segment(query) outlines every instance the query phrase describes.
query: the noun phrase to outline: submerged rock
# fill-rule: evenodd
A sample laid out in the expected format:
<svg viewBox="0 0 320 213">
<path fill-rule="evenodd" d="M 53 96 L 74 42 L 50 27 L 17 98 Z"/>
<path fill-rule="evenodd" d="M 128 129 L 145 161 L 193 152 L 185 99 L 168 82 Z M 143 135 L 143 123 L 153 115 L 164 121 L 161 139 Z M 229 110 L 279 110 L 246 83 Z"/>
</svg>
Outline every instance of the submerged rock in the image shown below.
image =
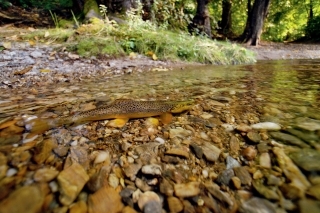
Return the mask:
<svg viewBox="0 0 320 213">
<path fill-rule="evenodd" d="M 274 205 L 269 201 L 265 199 L 254 197 L 250 199 L 243 203 L 242 204 L 239 209 L 241 213 L 276 213 L 276 209 Z"/>
<path fill-rule="evenodd" d="M 320 151 L 319 151 L 312 149 L 301 149 L 297 151 L 295 151 L 290 153 L 289 156 L 299 167 L 307 171 L 320 171 Z"/>
<path fill-rule="evenodd" d="M 37 185 L 32 185 L 28 186 L 24 186 L 16 190 L 9 195 L 9 197 L 2 201 L 1 200 L 0 207 L 0 213 L 12 213 L 17 212 L 32 213 L 41 212 L 41 209 L 44 201 L 44 197 L 45 195 Z"/>
<path fill-rule="evenodd" d="M 77 163 L 73 163 L 72 165 L 61 172 L 60 173 L 57 178 L 58 182 L 60 186 L 60 195 L 59 199 L 62 204 L 66 205 L 70 205 L 76 198 L 81 191 L 84 186 L 89 179 L 89 177 L 86 172 L 81 165 Z"/>
<path fill-rule="evenodd" d="M 286 143 L 291 145 L 295 145 L 300 147 L 302 148 L 306 148 L 311 147 L 298 138 L 292 135 L 287 134 L 279 132 L 271 132 L 270 135 L 274 138 L 278 140 Z"/>
<path fill-rule="evenodd" d="M 261 130 L 261 129 L 273 131 L 281 130 L 281 126 L 279 124 L 271 122 L 260 122 L 262 123 L 258 123 L 251 125 L 251 128 L 254 129 Z"/>
</svg>

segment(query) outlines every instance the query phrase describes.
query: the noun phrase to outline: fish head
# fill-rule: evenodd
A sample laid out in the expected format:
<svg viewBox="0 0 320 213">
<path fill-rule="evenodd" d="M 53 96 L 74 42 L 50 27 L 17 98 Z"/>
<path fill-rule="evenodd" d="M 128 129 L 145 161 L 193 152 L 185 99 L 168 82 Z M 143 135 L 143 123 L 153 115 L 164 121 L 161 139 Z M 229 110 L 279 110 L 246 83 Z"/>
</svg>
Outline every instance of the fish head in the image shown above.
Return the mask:
<svg viewBox="0 0 320 213">
<path fill-rule="evenodd" d="M 170 112 L 175 113 L 180 113 L 184 111 L 189 110 L 194 104 L 195 103 L 194 100 L 189 100 L 185 101 L 181 101 L 175 102 L 175 103 Z"/>
</svg>

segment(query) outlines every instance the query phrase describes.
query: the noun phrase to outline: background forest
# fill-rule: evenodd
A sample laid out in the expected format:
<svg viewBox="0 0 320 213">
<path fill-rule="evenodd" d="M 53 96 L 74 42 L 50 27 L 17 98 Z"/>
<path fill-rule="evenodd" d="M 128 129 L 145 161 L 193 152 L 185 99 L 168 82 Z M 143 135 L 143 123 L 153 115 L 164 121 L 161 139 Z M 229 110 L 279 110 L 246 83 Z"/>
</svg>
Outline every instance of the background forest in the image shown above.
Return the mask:
<svg viewBox="0 0 320 213">
<path fill-rule="evenodd" d="M 320 0 L 307 0 L 303 1 L 295 0 L 271 0 L 266 16 L 263 27 L 262 36 L 262 40 L 279 41 L 291 41 L 303 38 L 317 40 L 320 38 L 320 6 Z M 210 19 L 211 33 L 214 38 L 227 38 L 232 39 L 237 38 L 242 35 L 246 26 L 247 18 L 250 14 L 250 6 L 252 9 L 255 0 L 240 0 L 236 1 L 228 0 L 214 0 L 208 1 L 198 1 L 198 4 L 204 3 L 206 7 L 204 12 Z M 192 21 L 197 11 L 197 1 L 191 0 L 168 0 L 164 1 L 154 0 L 142 0 L 143 10 L 142 15 L 144 19 L 148 19 L 157 24 L 173 29 L 188 30 L 188 26 Z M 93 0 L 56 0 L 52 1 L 44 0 L 15 0 L 11 1 L 5 0 L 0 0 L 0 6 L 5 9 L 12 4 L 28 9 L 33 8 L 37 8 L 48 11 L 52 11 L 58 15 L 68 14 L 71 16 L 70 10 L 72 9 L 78 16 L 85 8 L 86 4 L 92 6 Z M 113 16 L 121 14 L 125 11 L 131 8 L 137 8 L 138 6 L 136 2 L 128 0 L 97 0 L 97 5 L 106 5 L 108 14 Z M 256 2 L 266 2 L 261 0 L 256 0 Z"/>
</svg>

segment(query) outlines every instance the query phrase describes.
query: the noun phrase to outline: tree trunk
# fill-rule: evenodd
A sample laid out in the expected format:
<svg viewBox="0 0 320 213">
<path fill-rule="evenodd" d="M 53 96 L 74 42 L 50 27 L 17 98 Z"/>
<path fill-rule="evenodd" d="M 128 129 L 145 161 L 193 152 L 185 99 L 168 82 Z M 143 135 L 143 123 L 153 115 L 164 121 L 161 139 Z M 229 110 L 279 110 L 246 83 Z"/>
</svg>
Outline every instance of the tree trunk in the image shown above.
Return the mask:
<svg viewBox="0 0 320 213">
<path fill-rule="evenodd" d="M 226 35 L 231 32 L 232 19 L 231 14 L 231 10 L 232 4 L 231 0 L 223 0 L 222 3 L 222 19 L 220 23 L 220 32 L 224 35 Z"/>
<path fill-rule="evenodd" d="M 248 10 L 248 15 L 246 27 L 243 33 L 240 37 L 240 40 L 248 44 L 255 46 L 259 44 L 260 39 L 260 35 L 261 35 L 264 22 L 267 15 L 270 3 L 270 0 L 255 0 L 255 1 L 251 10 Z M 248 2 L 248 6 L 249 8 L 249 4 Z"/>
<path fill-rule="evenodd" d="M 192 23 L 189 24 L 188 29 L 190 33 L 205 33 L 208 37 L 212 38 L 210 20 L 209 13 L 207 7 L 208 2 L 209 4 L 209 0 L 197 0 L 197 9 L 196 14 L 193 19 Z"/>
</svg>

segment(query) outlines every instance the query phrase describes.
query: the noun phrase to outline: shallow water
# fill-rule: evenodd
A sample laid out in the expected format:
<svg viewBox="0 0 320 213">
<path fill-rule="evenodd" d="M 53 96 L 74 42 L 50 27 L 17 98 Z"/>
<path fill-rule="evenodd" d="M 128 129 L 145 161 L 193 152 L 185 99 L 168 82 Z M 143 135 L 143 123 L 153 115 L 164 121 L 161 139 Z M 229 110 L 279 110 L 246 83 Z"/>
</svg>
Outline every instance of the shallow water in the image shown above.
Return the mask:
<svg viewBox="0 0 320 213">
<path fill-rule="evenodd" d="M 35 114 L 45 111 L 49 108 L 63 104 L 69 106 L 78 103 L 94 101 L 108 101 L 119 98 L 142 99 L 169 99 L 176 100 L 202 98 L 216 99 L 236 97 L 242 107 L 253 107 L 258 105 L 263 108 L 262 119 L 286 123 L 292 119 L 305 116 L 320 120 L 320 60 L 280 60 L 278 61 L 260 61 L 256 64 L 232 66 L 196 66 L 185 69 L 168 71 L 155 71 L 144 73 L 132 73 L 113 78 L 106 78 L 86 79 L 77 84 L 63 83 L 40 88 L 23 88 L 0 91 L 0 114 L 1 118 L 24 114 Z M 245 96 L 247 101 L 241 102 Z"/>
</svg>

